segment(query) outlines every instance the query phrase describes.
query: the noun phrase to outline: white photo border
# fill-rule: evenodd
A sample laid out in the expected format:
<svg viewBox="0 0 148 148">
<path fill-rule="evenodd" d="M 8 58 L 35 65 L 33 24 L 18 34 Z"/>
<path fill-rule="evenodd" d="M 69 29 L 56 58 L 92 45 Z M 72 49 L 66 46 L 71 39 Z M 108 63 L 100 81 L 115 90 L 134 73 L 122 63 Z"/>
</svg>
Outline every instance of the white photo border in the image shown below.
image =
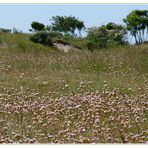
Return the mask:
<svg viewBox="0 0 148 148">
<path fill-rule="evenodd" d="M 40 4 L 44 3 L 45 4 L 126 4 L 124 3 L 131 4 L 148 4 L 148 0 L 0 0 L 0 4 L 15 4 L 17 3 L 22 4 L 26 3 L 31 4 L 31 3 Z"/>
</svg>

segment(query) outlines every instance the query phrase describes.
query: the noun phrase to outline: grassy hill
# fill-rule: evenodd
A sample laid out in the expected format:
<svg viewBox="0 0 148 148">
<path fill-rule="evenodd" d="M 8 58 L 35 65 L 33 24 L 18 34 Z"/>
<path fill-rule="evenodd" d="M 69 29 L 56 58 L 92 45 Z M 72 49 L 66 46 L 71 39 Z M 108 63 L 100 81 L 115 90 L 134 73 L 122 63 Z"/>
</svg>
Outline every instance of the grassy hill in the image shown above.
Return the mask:
<svg viewBox="0 0 148 148">
<path fill-rule="evenodd" d="M 63 52 L 60 52 L 38 44 L 32 43 L 29 39 L 30 35 L 24 34 L 0 34 L 1 45 L 0 54 L 1 66 L 0 70 L 1 74 L 1 86 L 0 90 L 3 91 L 4 88 L 9 88 L 14 87 L 20 89 L 21 86 L 23 89 L 31 91 L 38 92 L 42 94 L 46 93 L 51 92 L 62 94 L 74 92 L 75 93 L 80 93 L 80 83 L 84 83 L 83 91 L 93 91 L 97 90 L 102 91 L 103 89 L 104 81 L 108 81 L 107 82 L 110 88 L 119 88 L 127 93 L 128 88 L 134 89 L 137 87 L 144 87 L 143 81 L 147 79 L 148 69 L 148 45 L 134 46 L 129 46 L 121 47 L 113 49 L 104 49 L 92 52 L 85 50 L 78 52 L 71 52 L 67 54 Z M 65 89 L 65 85 L 69 85 L 68 89 Z M 44 83 L 48 83 L 45 86 Z"/>
<path fill-rule="evenodd" d="M 0 33 L 0 89 L 1 101 L 3 104 L 1 111 L 4 120 L 7 125 L 7 130 L 5 130 L 3 124 L 2 133 L 3 139 L 1 142 L 23 142 L 31 142 L 23 139 L 29 137 L 34 142 L 61 142 L 62 144 L 63 135 L 56 139 L 56 135 L 58 135 L 58 130 L 69 127 L 68 123 L 64 123 L 63 115 L 58 116 L 57 114 L 52 118 L 58 118 L 57 121 L 53 121 L 53 128 L 49 127 L 46 127 L 49 122 L 43 117 L 42 110 L 37 108 L 32 112 L 30 109 L 36 100 L 36 106 L 41 104 L 46 106 L 50 102 L 54 107 L 50 110 L 49 108 L 48 112 L 61 108 L 56 106 L 60 97 L 64 96 L 73 97 L 72 101 L 79 105 L 83 104 L 82 98 L 86 98 L 92 95 L 90 98 L 95 98 L 99 101 L 94 93 L 102 95 L 106 92 L 118 91 L 126 96 L 130 101 L 134 98 L 137 102 L 140 97 L 145 107 L 146 98 L 148 90 L 148 45 L 130 46 L 119 47 L 111 49 L 96 50 L 92 52 L 84 49 L 80 51 L 66 53 L 37 44 L 33 43 L 29 40 L 30 35 L 26 34 L 6 34 Z M 88 143 L 93 142 L 92 137 L 95 137 L 93 129 L 89 123 L 89 121 L 84 125 L 78 121 L 82 118 L 76 118 L 75 121 L 79 123 L 82 127 L 90 128 L 89 132 L 76 133 L 75 140 L 70 140 L 65 138 L 64 142 Z M 135 134 L 145 132 L 146 123 L 144 120 L 141 124 L 139 129 L 137 123 L 131 123 L 132 127 L 131 129 L 124 132 L 132 137 L 129 133 Z M 23 105 L 30 100 L 28 103 L 27 113 L 23 113 L 18 109 L 19 116 L 15 112 L 10 115 L 5 105 L 8 104 L 11 109 L 15 106 Z M 113 129 L 111 125 L 107 123 L 109 117 L 104 114 L 100 120 L 100 131 L 104 126 L 105 130 L 107 127 Z M 112 139 L 116 139 L 119 142 L 130 142 L 124 139 L 120 131 L 121 130 L 116 129 L 117 135 Z M 42 121 L 46 125 L 39 124 L 35 126 L 32 120 L 34 116 L 36 118 L 34 113 L 38 114 Z M 139 113 L 140 120 L 147 118 L 145 111 L 137 104 L 133 107 L 139 108 L 142 114 Z M 94 140 L 94 142 L 113 142 L 112 140 L 108 140 L 105 135 L 100 139 Z M 80 111 L 87 111 L 90 107 L 91 101 L 85 104 L 82 108 L 80 106 Z M 71 121 L 69 130 L 72 131 L 77 129 L 74 127 L 74 119 L 67 118 Z M 140 136 L 140 138 L 131 139 L 131 142 L 144 142 L 146 139 L 142 141 Z M 72 113 L 72 111 L 66 112 L 68 106 L 63 110 L 63 114 L 68 115 Z M 97 102 L 92 101 L 92 106 L 97 107 Z M 88 115 L 84 117 L 84 120 L 88 118 L 92 119 L 93 117 Z M 120 111 L 122 115 L 126 117 L 125 112 Z M 125 98 L 120 102 L 118 99 L 117 102 L 122 104 Z M 131 109 L 133 105 L 129 103 L 129 109 Z M 55 98 L 55 102 L 49 101 Z M 69 99 L 65 99 L 66 105 Z M 28 130 L 31 125 L 32 131 Z M 74 101 L 79 98 L 81 99 L 76 102 Z M 109 111 L 105 106 L 103 109 Z M 45 126 L 46 132 L 42 128 Z M 14 133 L 16 138 L 12 138 Z M 89 112 L 94 113 L 93 109 Z M 112 100 L 116 101 L 117 97 Z M 119 94 L 119 98 L 123 98 Z M 86 104 L 88 108 L 84 108 Z M 3 108 L 6 112 L 2 112 Z M 129 120 L 133 120 L 128 116 Z M 65 127 L 61 127 L 63 123 Z M 80 139 L 79 135 L 83 136 Z M 122 128 L 118 126 L 119 129 L 123 129 Z M 9 139 L 5 140 L 7 136 Z M 64 105 L 60 106 L 64 108 Z"/>
</svg>

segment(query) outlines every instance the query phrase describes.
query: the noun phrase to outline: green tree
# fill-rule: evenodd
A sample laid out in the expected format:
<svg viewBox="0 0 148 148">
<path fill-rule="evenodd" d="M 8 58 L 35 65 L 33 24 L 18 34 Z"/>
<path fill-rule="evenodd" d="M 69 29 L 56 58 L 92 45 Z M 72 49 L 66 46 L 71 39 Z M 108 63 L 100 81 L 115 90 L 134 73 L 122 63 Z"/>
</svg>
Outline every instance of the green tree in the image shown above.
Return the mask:
<svg viewBox="0 0 148 148">
<path fill-rule="evenodd" d="M 37 32 L 40 31 L 44 31 L 45 29 L 45 25 L 41 23 L 37 22 L 32 22 L 31 27 L 33 28 L 28 31 L 32 31 Z"/>
<path fill-rule="evenodd" d="M 140 44 L 147 40 L 148 30 L 148 10 L 135 10 L 133 11 L 126 16 L 127 17 L 123 19 L 123 20 L 126 25 L 127 30 L 128 30 L 133 37 L 134 37 L 136 44 Z"/>
<path fill-rule="evenodd" d="M 79 20 L 76 18 L 72 16 L 53 16 L 51 20 L 52 21 L 52 25 L 49 27 L 50 29 L 51 30 L 60 32 L 64 34 L 70 34 L 74 36 L 76 36 L 76 31 L 78 31 L 80 36 L 81 34 L 82 29 L 84 29 L 85 25 L 84 27 L 84 22 Z"/>
</svg>

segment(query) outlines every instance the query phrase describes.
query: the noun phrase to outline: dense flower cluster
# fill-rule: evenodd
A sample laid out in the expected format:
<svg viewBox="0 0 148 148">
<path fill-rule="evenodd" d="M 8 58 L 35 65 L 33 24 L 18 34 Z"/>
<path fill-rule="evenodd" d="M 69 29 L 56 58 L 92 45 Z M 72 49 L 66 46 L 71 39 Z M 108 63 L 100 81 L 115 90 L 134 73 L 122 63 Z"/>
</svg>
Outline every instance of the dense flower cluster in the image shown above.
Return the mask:
<svg viewBox="0 0 148 148">
<path fill-rule="evenodd" d="M 97 91 L 92 93 L 88 92 L 81 94 L 65 96 L 60 98 L 52 99 L 48 95 L 40 97 L 38 93 L 26 94 L 22 92 L 18 93 L 4 94 L 0 94 L 0 127 L 0 142 L 3 143 L 147 143 L 147 135 L 148 131 L 147 126 L 147 113 L 148 101 L 147 103 L 148 96 L 147 94 L 132 96 L 124 94 L 117 89 L 110 91 L 105 86 L 105 90 L 102 94 Z"/>
</svg>

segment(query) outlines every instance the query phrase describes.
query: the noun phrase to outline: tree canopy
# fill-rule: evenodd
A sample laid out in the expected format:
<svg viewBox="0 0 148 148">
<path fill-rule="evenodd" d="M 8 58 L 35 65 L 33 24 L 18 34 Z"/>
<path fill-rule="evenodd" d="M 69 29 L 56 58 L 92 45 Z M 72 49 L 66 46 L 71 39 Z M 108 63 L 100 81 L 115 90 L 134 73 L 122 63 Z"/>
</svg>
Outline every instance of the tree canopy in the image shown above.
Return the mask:
<svg viewBox="0 0 148 148">
<path fill-rule="evenodd" d="M 126 28 L 135 39 L 136 44 L 140 44 L 147 40 L 148 28 L 148 10 L 135 10 L 133 11 L 126 16 L 127 17 L 122 20 L 126 23 Z"/>
<path fill-rule="evenodd" d="M 45 29 L 45 25 L 41 23 L 37 22 L 32 22 L 31 27 L 33 28 L 29 30 L 31 31 L 38 32 L 39 31 L 43 31 Z"/>
<path fill-rule="evenodd" d="M 80 36 L 81 34 L 82 29 L 86 26 L 84 26 L 84 22 L 79 20 L 73 16 L 53 16 L 51 20 L 52 21 L 52 25 L 50 27 L 51 30 L 60 32 L 66 34 L 70 34 L 74 36 L 76 36 L 76 29 L 79 33 Z"/>
</svg>

